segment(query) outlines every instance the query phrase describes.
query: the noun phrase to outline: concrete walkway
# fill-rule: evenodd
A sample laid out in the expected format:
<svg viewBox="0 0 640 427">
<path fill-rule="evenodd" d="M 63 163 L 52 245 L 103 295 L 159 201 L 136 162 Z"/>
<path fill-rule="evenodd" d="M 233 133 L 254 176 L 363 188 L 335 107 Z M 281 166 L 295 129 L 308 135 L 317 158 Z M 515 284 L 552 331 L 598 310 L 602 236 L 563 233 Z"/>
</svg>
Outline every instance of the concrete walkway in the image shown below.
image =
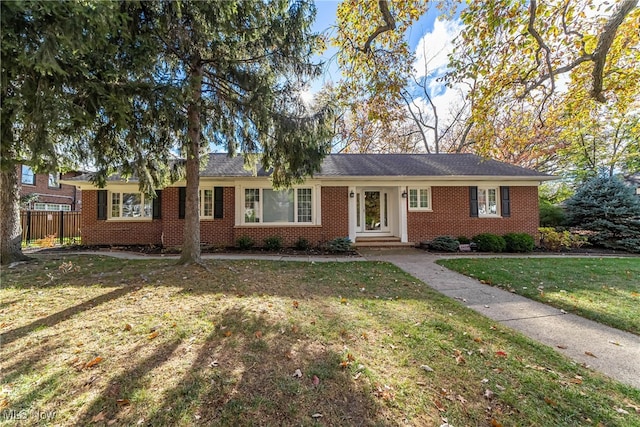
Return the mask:
<svg viewBox="0 0 640 427">
<path fill-rule="evenodd" d="M 418 249 L 386 250 L 376 250 L 371 249 L 359 251 L 368 260 L 385 261 L 390 262 L 424 282 L 437 291 L 459 301 L 464 305 L 502 324 L 510 327 L 531 338 L 547 345 L 577 362 L 599 371 L 621 382 L 640 388 L 640 337 L 572 314 L 566 314 L 557 309 L 498 288 L 482 284 L 476 280 L 437 265 L 434 261 L 448 257 L 435 255 Z"/>
<path fill-rule="evenodd" d="M 246 254 L 203 254 L 203 259 L 257 259 L 277 261 L 331 262 L 374 261 L 390 262 L 424 282 L 437 291 L 458 301 L 481 314 L 518 331 L 531 338 L 547 345 L 577 362 L 603 373 L 619 381 L 640 389 L 640 337 L 630 333 L 624 332 L 572 314 L 566 314 L 555 308 L 497 288 L 482 284 L 476 280 L 437 265 L 434 261 L 448 257 L 431 254 L 422 250 L 409 248 L 405 249 L 360 249 L 361 257 L 301 256 Z M 92 252 L 66 252 L 65 255 L 103 255 L 126 259 L 177 259 L 179 255 L 148 255 L 114 251 L 96 251 Z M 63 253 L 48 253 L 54 255 Z"/>
</svg>

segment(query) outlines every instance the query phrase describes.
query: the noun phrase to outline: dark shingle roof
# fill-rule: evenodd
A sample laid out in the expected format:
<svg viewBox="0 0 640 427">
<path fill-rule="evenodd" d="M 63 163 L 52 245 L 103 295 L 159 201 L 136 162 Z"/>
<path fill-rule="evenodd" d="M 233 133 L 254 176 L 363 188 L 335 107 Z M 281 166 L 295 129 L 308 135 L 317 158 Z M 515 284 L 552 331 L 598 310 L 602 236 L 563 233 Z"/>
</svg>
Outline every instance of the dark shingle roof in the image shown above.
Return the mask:
<svg viewBox="0 0 640 427">
<path fill-rule="evenodd" d="M 390 176 L 405 177 L 509 177 L 538 179 L 551 178 L 551 176 L 537 171 L 485 158 L 472 154 L 331 154 L 324 159 L 321 170 L 315 177 L 333 178 Z M 241 156 L 231 158 L 223 153 L 211 153 L 206 168 L 200 172 L 200 177 L 253 177 L 253 172 L 244 168 L 244 162 Z M 269 176 L 261 167 L 257 171 L 257 176 Z M 86 174 L 73 179 L 79 181 L 89 180 Z M 108 179 L 113 182 L 121 179 L 115 175 Z M 137 181 L 134 177 L 129 181 Z"/>
<path fill-rule="evenodd" d="M 540 177 L 545 175 L 536 171 L 484 158 L 471 154 L 338 154 L 329 156 L 325 159 L 320 176 L 404 176 L 408 177 L 429 176 L 500 176 L 523 177 Z"/>
</svg>

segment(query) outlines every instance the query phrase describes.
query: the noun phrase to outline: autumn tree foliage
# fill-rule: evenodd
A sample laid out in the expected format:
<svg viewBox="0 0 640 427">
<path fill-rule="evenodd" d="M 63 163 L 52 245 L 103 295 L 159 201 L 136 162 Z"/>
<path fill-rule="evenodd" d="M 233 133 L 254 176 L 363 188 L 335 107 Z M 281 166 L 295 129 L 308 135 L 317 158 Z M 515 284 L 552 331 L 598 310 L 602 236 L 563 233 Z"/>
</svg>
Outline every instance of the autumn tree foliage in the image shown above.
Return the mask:
<svg viewBox="0 0 640 427">
<path fill-rule="evenodd" d="M 628 114 L 638 110 L 640 101 L 638 89 L 640 33 L 636 30 L 640 24 L 640 12 L 635 1 L 626 0 L 606 6 L 591 1 L 509 2 L 472 2 L 461 14 L 465 27 L 457 41 L 451 64 L 454 70 L 451 76 L 457 82 L 473 79 L 477 84 L 468 95 L 473 105 L 470 119 L 473 124 L 472 137 L 479 151 L 491 153 L 492 147 L 497 144 L 510 151 L 519 147 L 523 137 L 533 140 L 541 153 L 550 152 L 556 157 L 572 156 L 575 160 L 584 148 L 584 139 L 597 139 L 608 145 L 617 143 L 618 147 L 610 151 L 613 159 L 625 150 L 621 147 L 633 145 L 633 141 L 618 132 L 622 139 L 615 143 L 610 136 L 616 129 L 627 130 L 637 127 L 633 118 L 623 120 Z M 490 123 L 499 118 L 506 126 L 495 127 Z M 584 124 L 588 121 L 596 124 L 585 129 Z M 562 161 L 555 166 L 563 167 Z"/>
<path fill-rule="evenodd" d="M 626 168 L 633 167 L 636 150 L 633 136 L 637 126 L 640 38 L 640 11 L 637 0 L 625 0 L 605 4 L 594 1 L 539 1 L 468 2 L 461 8 L 460 18 L 464 26 L 450 58 L 451 72 L 440 82 L 450 88 L 465 86 L 464 105 L 447 124 L 429 104 L 429 96 L 420 95 L 426 102 L 416 103 L 416 93 L 408 90 L 411 85 L 425 83 L 411 81 L 411 64 L 415 59 L 403 39 L 404 31 L 430 6 L 442 7 L 445 13 L 456 8 L 459 2 L 405 2 L 344 0 L 338 11 L 338 34 L 334 41 L 340 49 L 339 60 L 345 76 L 340 93 L 350 105 L 361 105 L 369 97 L 393 106 L 405 103 L 406 116 L 415 123 L 415 129 L 423 140 L 428 132 L 435 143 L 435 151 L 470 151 L 515 163 L 555 171 L 566 167 L 566 162 L 582 161 L 571 168 L 580 169 L 586 163 L 583 141 L 598 141 L 597 147 L 608 146 L 599 157 L 599 162 Z M 372 112 L 370 119 L 375 121 L 391 108 Z M 583 126 L 587 118 L 593 126 Z"/>
</svg>

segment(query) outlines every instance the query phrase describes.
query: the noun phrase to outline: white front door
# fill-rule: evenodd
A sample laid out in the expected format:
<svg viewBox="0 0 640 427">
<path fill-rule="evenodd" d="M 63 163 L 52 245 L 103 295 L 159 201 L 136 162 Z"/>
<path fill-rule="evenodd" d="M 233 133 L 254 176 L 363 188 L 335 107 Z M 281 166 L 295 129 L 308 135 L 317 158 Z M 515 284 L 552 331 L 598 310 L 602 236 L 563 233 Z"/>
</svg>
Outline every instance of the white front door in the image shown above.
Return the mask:
<svg viewBox="0 0 640 427">
<path fill-rule="evenodd" d="M 357 196 L 357 208 L 359 217 L 358 226 L 358 231 L 371 235 L 377 234 L 382 235 L 388 235 L 390 231 L 389 224 L 389 196 L 388 192 L 380 189 L 362 189 Z"/>
</svg>

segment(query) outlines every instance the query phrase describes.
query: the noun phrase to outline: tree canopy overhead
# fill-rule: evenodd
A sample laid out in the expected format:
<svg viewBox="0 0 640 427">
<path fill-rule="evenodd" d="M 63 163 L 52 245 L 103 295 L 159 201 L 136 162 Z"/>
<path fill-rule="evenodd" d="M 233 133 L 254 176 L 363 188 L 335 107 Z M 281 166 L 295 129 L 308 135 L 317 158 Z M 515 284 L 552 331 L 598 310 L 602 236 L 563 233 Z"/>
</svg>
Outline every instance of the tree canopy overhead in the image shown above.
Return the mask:
<svg viewBox="0 0 640 427">
<path fill-rule="evenodd" d="M 51 120 L 71 125 L 56 132 L 72 149 L 65 150 L 85 157 L 98 168 L 97 181 L 103 184 L 105 176 L 114 170 L 137 175 L 142 189 L 148 192 L 166 183 L 167 167 L 173 150 L 179 150 L 186 170 L 187 191 L 183 262 L 198 262 L 200 258 L 198 191 L 201 156 L 213 141 L 231 154 L 248 153 L 247 159 L 259 160 L 266 170 L 271 169 L 274 186 L 287 186 L 318 170 L 322 159 L 329 149 L 331 113 L 327 108 L 308 112 L 298 95 L 307 80 L 318 74 L 320 67 L 310 61 L 312 54 L 320 45 L 318 37 L 311 30 L 315 9 L 311 1 L 301 0 L 200 2 L 156 0 L 114 3 L 37 2 L 11 4 L 11 15 L 22 17 L 3 27 L 3 86 L 24 88 L 20 78 L 32 71 L 40 78 L 52 74 L 36 60 L 12 63 L 16 71 L 4 76 L 5 38 L 10 39 L 42 11 L 57 7 L 59 11 L 43 15 L 56 26 L 54 49 L 48 49 L 48 32 L 33 37 L 27 42 L 16 42 L 13 48 L 28 58 L 31 44 L 47 52 L 47 59 L 56 66 L 57 86 L 51 97 L 58 104 L 47 112 L 58 117 Z M 8 129 L 15 141 L 22 141 L 25 118 L 14 114 L 10 127 L 4 126 L 5 99 L 3 95 L 3 133 Z M 52 140 L 46 143 L 52 159 L 61 157 L 59 140 Z M 26 94 L 30 103 L 44 102 L 41 90 Z M 35 150 L 20 158 L 11 157 L 13 162 L 33 161 Z M 48 128 L 40 116 L 34 116 L 39 128 Z M 79 68 L 76 79 L 65 70 Z M 3 2 L 3 25 L 6 14 Z"/>
<path fill-rule="evenodd" d="M 415 21 L 414 10 L 420 17 L 427 7 L 427 2 L 417 1 L 402 2 L 401 7 L 394 1 L 369 2 L 354 0 L 344 0 L 338 10 L 339 31 L 335 41 L 340 50 L 339 58 L 345 77 L 340 94 L 351 106 L 385 102 L 394 106 L 383 111 L 397 111 L 398 106 L 406 105 L 406 121 L 414 121 L 414 133 L 425 139 L 425 131 L 429 131 L 433 149 L 473 151 L 523 165 L 550 168 L 563 167 L 559 159 L 566 152 L 580 150 L 580 135 L 567 133 L 577 130 L 588 116 L 599 124 L 590 128 L 588 138 L 611 141 L 608 135 L 634 135 L 627 131 L 638 127 L 635 117 L 639 109 L 640 56 L 640 11 L 637 0 L 624 0 L 608 3 L 569 0 L 531 1 L 466 2 L 459 10 L 463 28 L 450 57 L 450 72 L 441 81 L 412 79 L 416 74 L 411 68 L 414 58 L 405 42 L 404 33 Z M 431 101 L 430 88 L 443 85 L 463 91 L 466 100 L 447 118 Z M 633 152 L 634 139 L 626 136 L 618 145 L 617 154 Z M 437 6 L 450 10 L 459 2 L 436 2 Z M 368 117 L 372 120 L 384 117 L 375 111 Z M 632 164 L 625 155 L 617 164 Z M 446 133 L 447 141 L 440 142 L 440 136 Z M 442 46 L 430 46 L 435 52 Z"/>
</svg>

